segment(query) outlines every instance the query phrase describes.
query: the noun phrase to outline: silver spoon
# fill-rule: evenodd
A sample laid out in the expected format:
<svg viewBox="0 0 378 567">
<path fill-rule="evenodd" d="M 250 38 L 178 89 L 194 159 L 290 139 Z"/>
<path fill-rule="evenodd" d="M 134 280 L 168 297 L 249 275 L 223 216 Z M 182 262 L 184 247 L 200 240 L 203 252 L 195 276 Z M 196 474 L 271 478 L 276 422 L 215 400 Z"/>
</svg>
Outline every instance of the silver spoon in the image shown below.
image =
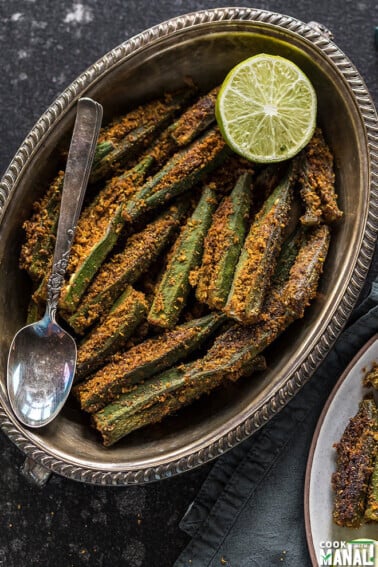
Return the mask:
<svg viewBox="0 0 378 567">
<path fill-rule="evenodd" d="M 53 420 L 62 408 L 69 394 L 73 380 L 76 365 L 77 351 L 74 339 L 55 322 L 56 311 L 78 219 L 80 212 L 93 160 L 102 118 L 102 106 L 89 98 L 83 98 L 78 101 L 76 118 L 65 171 L 61 207 L 51 274 L 47 283 L 48 293 L 46 310 L 42 319 L 19 330 L 14 337 L 9 351 L 7 373 L 7 385 L 10 404 L 17 418 L 25 425 L 32 427 L 41 427 Z"/>
</svg>

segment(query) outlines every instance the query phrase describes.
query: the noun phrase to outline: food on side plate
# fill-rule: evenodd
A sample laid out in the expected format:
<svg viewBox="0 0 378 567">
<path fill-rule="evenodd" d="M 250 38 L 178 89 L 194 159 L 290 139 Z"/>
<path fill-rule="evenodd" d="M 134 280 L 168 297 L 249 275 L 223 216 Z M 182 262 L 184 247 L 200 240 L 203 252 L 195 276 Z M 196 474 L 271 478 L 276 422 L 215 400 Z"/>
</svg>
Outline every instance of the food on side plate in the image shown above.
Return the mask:
<svg viewBox="0 0 378 567">
<path fill-rule="evenodd" d="M 369 372 L 367 372 L 364 376 L 363 381 L 363 385 L 366 387 L 372 387 L 377 390 L 378 390 L 378 363 L 375 362 Z"/>
<path fill-rule="evenodd" d="M 378 521 L 378 408 L 371 392 L 369 392 L 360 403 L 357 413 L 349 421 L 339 442 L 334 445 L 336 452 L 336 470 L 332 476 L 332 487 L 334 491 L 334 502 L 333 519 L 336 524 L 343 527 L 359 527 L 365 522 Z M 370 371 L 365 373 L 362 382 L 365 387 L 370 387 L 376 376 L 377 366 L 375 362 Z"/>
<path fill-rule="evenodd" d="M 233 152 L 215 124 L 215 107 L 219 97 L 219 85 L 206 94 L 197 93 L 192 85 L 184 92 L 169 94 L 131 110 L 102 130 L 94 167 L 69 264 L 68 274 L 57 314 L 78 342 L 77 382 L 72 393 L 102 437 L 104 445 L 109 446 L 136 429 L 154 423 L 221 385 L 266 368 L 265 349 L 295 320 L 301 317 L 316 294 L 331 236 L 332 224 L 342 216 L 336 203 L 332 155 L 318 128 L 300 155 L 277 164 L 258 165 Z M 31 321 L 45 304 L 45 276 L 52 255 L 63 175 L 60 170 L 34 208 L 32 217 L 25 223 L 25 237 L 19 265 L 28 272 L 34 285 L 28 316 Z M 309 209 L 303 180 L 309 192 L 317 192 L 320 212 L 315 223 L 302 222 Z"/>
<path fill-rule="evenodd" d="M 367 501 L 364 514 L 364 518 L 367 522 L 374 521 L 378 522 L 378 459 L 376 454 L 374 469 L 371 475 L 368 488 Z"/>
</svg>

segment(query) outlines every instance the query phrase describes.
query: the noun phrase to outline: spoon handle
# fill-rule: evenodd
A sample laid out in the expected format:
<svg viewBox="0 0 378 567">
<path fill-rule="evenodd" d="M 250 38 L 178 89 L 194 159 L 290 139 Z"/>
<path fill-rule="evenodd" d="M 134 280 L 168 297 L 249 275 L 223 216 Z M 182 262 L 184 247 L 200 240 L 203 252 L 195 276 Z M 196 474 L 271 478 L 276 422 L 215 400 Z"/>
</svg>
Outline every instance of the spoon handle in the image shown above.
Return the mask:
<svg viewBox="0 0 378 567">
<path fill-rule="evenodd" d="M 102 106 L 98 103 L 89 98 L 80 98 L 77 104 L 77 113 L 68 155 L 63 184 L 61 205 L 51 274 L 47 284 L 47 300 L 46 313 L 54 321 L 61 289 L 75 233 L 76 226 L 82 205 L 94 156 L 102 118 Z"/>
</svg>

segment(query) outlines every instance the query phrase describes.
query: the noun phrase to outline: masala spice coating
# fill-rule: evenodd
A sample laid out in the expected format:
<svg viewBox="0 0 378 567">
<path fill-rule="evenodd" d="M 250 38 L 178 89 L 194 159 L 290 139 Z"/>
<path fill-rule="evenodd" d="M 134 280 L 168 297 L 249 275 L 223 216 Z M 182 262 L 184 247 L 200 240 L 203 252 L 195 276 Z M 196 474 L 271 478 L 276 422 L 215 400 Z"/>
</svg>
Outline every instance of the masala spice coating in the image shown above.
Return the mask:
<svg viewBox="0 0 378 567">
<path fill-rule="evenodd" d="M 213 216 L 212 223 L 204 241 L 204 250 L 201 265 L 196 275 L 196 298 L 214 309 L 221 309 L 225 304 L 230 290 L 235 269 L 247 230 L 250 210 L 252 189 L 251 178 L 250 174 L 245 174 L 240 177 L 231 194 L 223 199 Z"/>
<path fill-rule="evenodd" d="M 157 287 L 148 317 L 148 321 L 153 325 L 165 328 L 172 328 L 177 322 L 181 313 L 185 306 L 190 289 L 190 273 L 198 267 L 202 258 L 204 240 L 212 220 L 212 216 L 218 202 L 216 193 L 206 186 L 203 190 L 199 201 L 193 213 L 187 220 L 170 254 L 167 266 Z"/>
<path fill-rule="evenodd" d="M 115 400 L 123 393 L 129 390 L 131 385 L 144 380 L 185 358 L 195 349 L 199 348 L 219 327 L 225 320 L 224 316 L 216 314 L 211 314 L 201 318 L 178 326 L 170 331 L 166 331 L 162 335 L 148 339 L 125 352 L 115 355 L 109 363 L 99 370 L 86 381 L 74 387 L 74 394 L 79 401 L 82 409 L 90 413 L 94 413 L 110 402 Z"/>
<path fill-rule="evenodd" d="M 235 272 L 230 292 L 224 309 L 227 314 L 238 321 L 247 324 L 253 323 L 258 320 L 266 293 L 275 268 L 276 261 L 285 235 L 285 228 L 288 223 L 292 199 L 292 178 L 290 172 L 268 198 L 254 220 L 244 243 Z"/>
<path fill-rule="evenodd" d="M 291 264 L 287 280 L 277 278 L 275 287 L 264 304 L 265 319 L 255 325 L 245 326 L 235 324 L 217 337 L 205 355 L 191 362 L 174 367 L 160 374 L 134 389 L 125 392 L 114 401 L 92 416 L 93 425 L 101 434 L 105 445 L 110 446 L 142 423 L 146 424 L 149 417 L 154 421 L 159 421 L 158 408 L 163 411 L 162 417 L 217 387 L 227 380 L 235 381 L 242 377 L 252 373 L 256 366 L 260 367 L 259 355 L 268 346 L 297 318 L 302 316 L 303 311 L 294 312 L 292 306 L 300 291 L 305 302 L 313 295 L 314 281 L 319 279 L 321 269 L 318 262 L 307 253 L 308 241 L 301 246 L 298 256 L 292 257 L 282 256 L 280 260 Z M 313 252 L 314 256 L 318 258 L 320 254 L 324 254 L 323 242 L 319 242 Z M 145 420 L 135 420 L 134 416 L 145 411 Z M 306 274 L 307 278 L 300 279 L 296 277 L 299 272 Z M 158 411 L 148 411 L 155 406 Z"/>
<path fill-rule="evenodd" d="M 342 216 L 342 212 L 339 208 L 337 202 L 337 195 L 335 191 L 335 175 L 333 165 L 333 156 L 325 142 L 321 129 L 317 128 L 311 140 L 302 153 L 301 160 L 301 169 L 299 177 L 300 186 L 301 186 L 300 192 L 306 208 L 305 213 L 301 219 L 304 225 L 315 225 L 323 221 L 327 223 L 332 223 L 338 221 Z"/>
<path fill-rule="evenodd" d="M 335 495 L 334 501 L 333 520 L 337 525 L 347 527 L 359 527 L 363 518 L 366 504 L 369 481 L 373 471 L 374 461 L 377 451 L 377 436 L 378 412 L 374 400 L 369 398 L 363 400 L 356 415 L 350 420 L 340 440 L 335 446 L 337 455 L 336 460 L 336 471 L 332 477 L 332 484 Z"/>
<path fill-rule="evenodd" d="M 103 320 L 86 338 L 78 347 L 77 356 L 77 373 L 80 379 L 90 372 L 92 373 L 105 363 L 113 353 L 120 349 L 125 344 L 127 340 L 146 317 L 148 309 L 148 304 L 143 293 L 135 290 L 129 285 L 122 295 L 113 306 L 108 315 Z"/>
<path fill-rule="evenodd" d="M 292 311 L 296 318 L 303 318 L 306 309 L 317 294 L 319 278 L 323 270 L 325 260 L 327 256 L 330 242 L 330 229 L 326 224 L 312 229 L 306 236 L 306 240 L 300 248 L 296 261 L 290 272 L 289 280 L 283 293 L 283 297 L 288 309 Z"/>
<path fill-rule="evenodd" d="M 126 285 L 134 283 L 149 267 L 167 245 L 179 226 L 181 217 L 185 214 L 187 207 L 187 202 L 172 206 L 153 221 L 147 225 L 145 229 L 132 235 L 127 239 L 126 244 L 122 250 L 114 255 L 98 270 L 96 275 L 81 303 L 76 311 L 68 320 L 69 324 L 77 333 L 81 334 L 101 317 L 106 312 L 121 293 Z"/>
<path fill-rule="evenodd" d="M 92 421 L 105 446 L 110 446 L 132 431 L 158 421 L 217 388 L 266 368 L 267 348 L 297 319 L 303 317 L 307 306 L 315 299 L 332 232 L 328 224 L 341 217 L 336 200 L 332 157 L 319 129 L 301 155 L 291 161 L 262 168 L 231 152 L 214 121 L 218 87 L 194 99 L 192 86 L 187 92 L 175 93 L 142 105 L 105 127 L 101 132 L 84 209 L 81 214 L 58 311 L 59 320 L 73 334 L 78 345 L 77 377 L 82 381 L 73 387 L 73 396 Z M 48 267 L 51 261 L 64 172 L 59 172 L 43 197 L 35 204 L 32 217 L 24 224 L 26 240 L 21 250 L 20 265 L 32 277 L 33 297 L 27 318 L 34 319 L 45 306 Z M 369 489 L 371 516 L 375 514 L 374 487 Z M 303 219 L 310 210 L 317 220 L 304 226 Z M 298 189 L 297 175 L 299 161 L 301 201 L 292 195 Z"/>
<path fill-rule="evenodd" d="M 103 410 L 92 415 L 92 423 L 95 428 L 101 434 L 104 446 L 109 447 L 133 431 L 145 426 L 160 422 L 163 418 L 176 412 L 180 409 L 192 403 L 204 395 L 208 394 L 221 384 L 225 376 L 221 371 L 217 376 L 212 372 L 213 380 L 208 379 L 191 382 L 181 388 L 167 392 L 146 405 L 141 404 L 140 409 L 136 403 L 131 414 L 123 415 L 126 406 L 111 405 L 107 407 L 108 412 Z M 248 374 L 252 374 L 266 369 L 266 362 L 263 356 L 257 356 L 248 367 Z M 185 374 L 183 368 L 179 370 L 172 369 L 172 375 L 176 374 L 178 381 L 185 381 Z M 197 378 L 202 377 L 202 373 L 193 371 Z M 108 414 L 110 409 L 114 413 Z"/>
<path fill-rule="evenodd" d="M 126 114 L 113 120 L 106 128 L 102 128 L 97 143 L 110 142 L 114 145 L 137 128 L 152 122 L 157 122 L 166 114 L 168 109 L 177 109 L 181 100 L 169 93 L 159 99 L 155 99 L 145 104 L 140 105 Z"/>
<path fill-rule="evenodd" d="M 117 120 L 105 130 L 104 134 L 100 136 L 100 144 L 108 148 L 102 158 L 95 160 L 90 179 L 90 183 L 95 183 L 104 178 L 116 173 L 122 165 L 136 159 L 144 149 L 148 147 L 161 131 L 171 123 L 175 116 L 187 103 L 192 94 L 192 89 L 185 89 L 184 91 L 175 95 L 166 95 L 163 99 L 152 101 L 133 110 L 123 117 Z"/>
<path fill-rule="evenodd" d="M 369 482 L 367 499 L 366 506 L 364 514 L 364 520 L 368 522 L 378 522 L 378 432 L 375 438 L 376 442 L 376 450 L 374 470 L 373 471 Z"/>
<path fill-rule="evenodd" d="M 363 385 L 366 387 L 372 387 L 377 390 L 378 390 L 378 363 L 374 362 L 371 369 L 364 375 L 363 380 Z"/>
<path fill-rule="evenodd" d="M 157 171 L 171 158 L 173 154 L 190 143 L 207 129 L 215 119 L 214 108 L 214 95 L 212 90 L 211 92 L 197 100 L 186 109 L 176 122 L 167 126 L 145 151 L 143 157 L 147 156 L 153 158 L 154 168 Z"/>
<path fill-rule="evenodd" d="M 150 160 L 144 160 L 144 162 L 121 176 L 115 177 L 108 182 L 103 190 L 98 194 L 93 203 L 89 204 L 83 211 L 79 220 L 67 270 L 67 274 L 72 274 L 80 262 L 87 258 L 92 249 L 104 236 L 108 230 L 119 207 L 123 203 L 134 194 L 144 178 L 150 164 Z"/>
<path fill-rule="evenodd" d="M 20 268 L 26 270 L 32 279 L 37 282 L 44 278 L 47 268 L 51 262 L 54 243 L 63 183 L 64 171 L 59 172 L 41 199 L 34 203 L 33 208 L 34 212 L 30 219 L 24 222 L 23 227 L 25 234 L 25 240 L 21 248 L 20 261 Z"/>
<path fill-rule="evenodd" d="M 215 121 L 215 106 L 217 97 L 220 87 L 218 86 L 213 89 L 208 93 L 199 99 L 193 106 L 183 113 L 172 128 L 171 136 L 176 142 L 179 147 L 186 145 L 192 141 L 199 131 L 203 131 Z"/>
<path fill-rule="evenodd" d="M 173 198 L 187 191 L 202 180 L 204 175 L 215 169 L 225 158 L 229 152 L 223 139 L 218 129 L 214 128 L 195 141 L 187 148 L 176 153 L 157 174 L 147 181 L 126 206 L 123 213 L 126 222 L 134 223 L 143 215 L 166 203 Z"/>
</svg>

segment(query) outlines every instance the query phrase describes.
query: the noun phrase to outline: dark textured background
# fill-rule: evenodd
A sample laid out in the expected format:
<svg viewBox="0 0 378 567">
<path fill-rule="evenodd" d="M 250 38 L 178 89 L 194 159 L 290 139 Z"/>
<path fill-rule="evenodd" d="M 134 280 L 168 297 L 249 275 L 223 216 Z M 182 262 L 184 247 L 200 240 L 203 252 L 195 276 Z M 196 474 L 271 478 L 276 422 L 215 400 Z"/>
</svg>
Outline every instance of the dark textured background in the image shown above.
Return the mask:
<svg viewBox="0 0 378 567">
<path fill-rule="evenodd" d="M 42 112 L 75 77 L 106 52 L 138 32 L 171 17 L 198 9 L 245 5 L 291 15 L 305 21 L 317 20 L 333 31 L 336 42 L 358 68 L 377 104 L 378 98 L 378 53 L 374 45 L 374 26 L 378 24 L 378 6 L 375 0 L 280 0 L 251 3 L 235 2 L 174 1 L 116 0 L 108 1 L 84 0 L 79 3 L 72 0 L 0 0 L 0 56 L 1 70 L 0 91 L 1 113 L 0 173 L 3 173 L 19 145 Z M 186 536 L 178 529 L 178 522 L 210 469 L 210 465 L 163 482 L 140 487 L 106 488 L 80 484 L 53 475 L 42 491 L 30 485 L 18 472 L 24 456 L 0 432 L 0 567 L 38 566 L 43 567 L 78 567 L 86 564 L 92 567 L 170 567 L 186 542 Z M 371 271 L 369 280 L 378 272 L 374 266 Z"/>
</svg>

